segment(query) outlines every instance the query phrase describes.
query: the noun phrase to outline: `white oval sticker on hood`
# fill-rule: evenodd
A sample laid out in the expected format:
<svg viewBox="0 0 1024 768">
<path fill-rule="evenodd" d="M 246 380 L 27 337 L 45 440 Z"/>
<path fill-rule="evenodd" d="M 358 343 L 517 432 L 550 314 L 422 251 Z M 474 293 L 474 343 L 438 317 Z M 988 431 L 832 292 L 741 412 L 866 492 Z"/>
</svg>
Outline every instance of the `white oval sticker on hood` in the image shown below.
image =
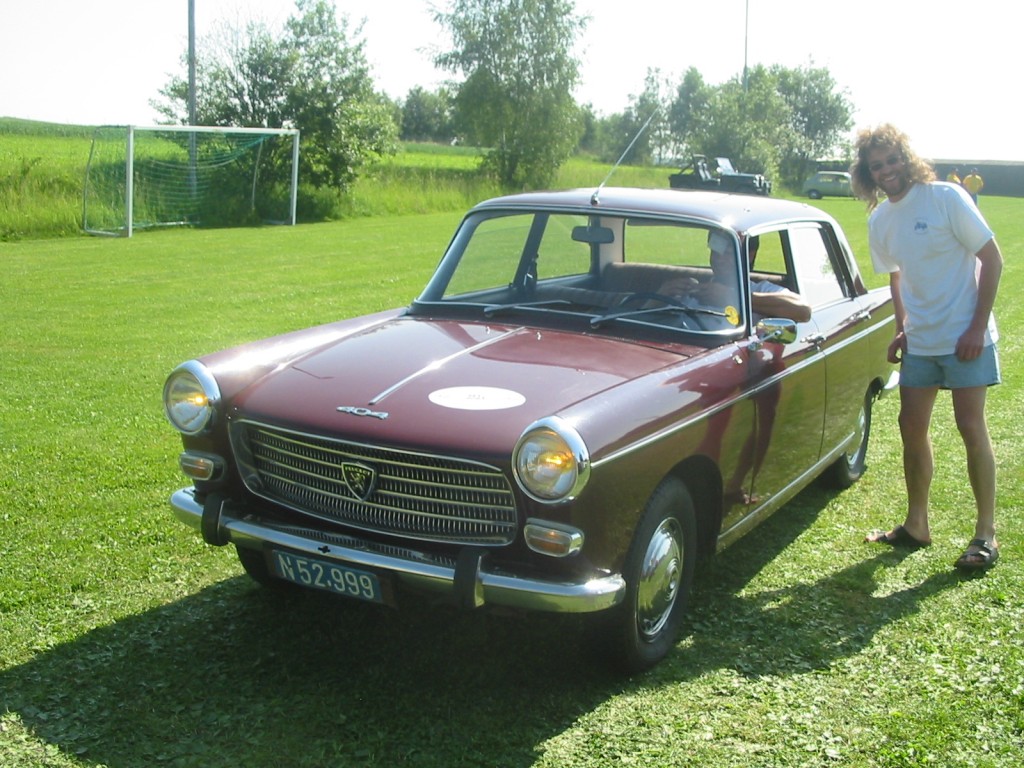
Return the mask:
<svg viewBox="0 0 1024 768">
<path fill-rule="evenodd" d="M 525 403 L 526 398 L 520 393 L 500 388 L 476 386 L 464 386 L 441 389 L 430 393 L 429 399 L 432 403 L 447 408 L 465 410 L 499 410 L 517 407 Z"/>
</svg>

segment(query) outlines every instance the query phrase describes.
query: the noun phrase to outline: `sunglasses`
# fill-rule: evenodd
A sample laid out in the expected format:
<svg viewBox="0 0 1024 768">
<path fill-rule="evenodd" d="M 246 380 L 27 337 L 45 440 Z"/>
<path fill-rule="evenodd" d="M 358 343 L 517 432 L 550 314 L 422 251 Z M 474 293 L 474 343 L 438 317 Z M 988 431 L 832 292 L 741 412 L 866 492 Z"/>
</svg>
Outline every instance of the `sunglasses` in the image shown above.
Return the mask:
<svg viewBox="0 0 1024 768">
<path fill-rule="evenodd" d="M 869 164 L 868 168 L 872 173 L 882 170 L 883 167 L 899 165 L 903 163 L 903 158 L 898 154 L 894 154 L 886 158 L 884 162 L 878 161 Z"/>
</svg>

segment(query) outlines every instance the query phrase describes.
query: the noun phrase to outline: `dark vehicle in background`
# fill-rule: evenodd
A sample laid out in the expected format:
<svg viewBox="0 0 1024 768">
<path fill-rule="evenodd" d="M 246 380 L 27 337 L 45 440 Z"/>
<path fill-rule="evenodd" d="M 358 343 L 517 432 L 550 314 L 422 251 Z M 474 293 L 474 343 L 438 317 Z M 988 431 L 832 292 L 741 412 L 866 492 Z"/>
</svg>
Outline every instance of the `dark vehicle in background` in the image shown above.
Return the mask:
<svg viewBox="0 0 1024 768">
<path fill-rule="evenodd" d="M 828 196 L 839 196 L 850 197 L 854 196 L 851 181 L 851 177 L 848 172 L 828 171 L 819 171 L 804 181 L 802 188 L 802 193 L 812 199 L 816 200 Z"/>
<path fill-rule="evenodd" d="M 729 159 L 720 157 L 714 159 L 714 165 L 710 166 L 707 158 L 703 155 L 694 155 L 689 164 L 685 166 L 677 173 L 669 176 L 670 187 L 674 189 L 696 189 L 766 196 L 770 195 L 772 184 L 762 174 L 742 173 L 735 170 Z"/>
<path fill-rule="evenodd" d="M 634 672 L 658 663 L 677 643 L 697 559 L 710 556 L 750 531 L 820 475 L 839 488 L 853 484 L 864 472 L 873 401 L 893 384 L 886 350 L 894 329 L 889 287 L 866 291 L 843 231 L 827 213 L 797 202 L 710 193 L 608 188 L 514 195 L 481 202 L 467 213 L 421 295 L 404 308 L 343 320 L 195 358 L 174 369 L 164 388 L 165 414 L 182 435 L 181 468 L 191 483 L 171 497 L 173 512 L 212 545 L 233 545 L 247 574 L 263 585 L 299 585 L 353 599 L 398 606 L 405 595 L 431 596 L 470 609 L 489 607 L 589 614 L 585 631 L 619 667 Z M 752 280 L 796 290 L 812 308 L 805 322 L 753 313 Z M 711 287 L 718 300 L 695 299 Z"/>
</svg>

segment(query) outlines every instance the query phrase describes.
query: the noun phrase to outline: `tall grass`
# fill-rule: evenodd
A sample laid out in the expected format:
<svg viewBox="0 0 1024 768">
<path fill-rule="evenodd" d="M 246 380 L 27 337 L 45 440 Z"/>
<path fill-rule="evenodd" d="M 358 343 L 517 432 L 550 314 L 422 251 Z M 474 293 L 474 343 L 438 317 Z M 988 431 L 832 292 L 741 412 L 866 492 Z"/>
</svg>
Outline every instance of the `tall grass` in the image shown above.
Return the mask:
<svg viewBox="0 0 1024 768">
<path fill-rule="evenodd" d="M 340 211 L 346 216 L 436 212 L 464 210 L 478 201 L 500 194 L 501 190 L 493 181 L 479 172 L 479 157 L 472 155 L 451 156 L 408 149 L 394 158 L 371 168 L 341 200 Z M 610 174 L 610 166 L 577 156 L 566 162 L 560 169 L 555 186 L 560 188 L 581 187 L 595 188 Z M 625 186 L 667 186 L 668 170 L 645 167 L 619 167 L 613 174 L 609 183 Z"/>
<path fill-rule="evenodd" d="M 92 128 L 63 126 L 0 118 L 0 242 L 80 234 L 84 177 L 91 144 Z M 341 195 L 328 191 L 300 190 L 300 216 L 336 219 L 370 216 L 461 211 L 478 201 L 502 192 L 495 182 L 479 171 L 480 150 L 464 147 L 445 147 L 428 144 L 409 144 L 397 155 L 368 166 L 351 189 Z M 584 158 L 573 158 L 560 169 L 556 187 L 595 186 L 605 178 L 610 167 Z M 629 186 L 666 186 L 668 170 L 624 167 L 617 170 L 611 183 Z"/>
<path fill-rule="evenodd" d="M 0 241 L 73 235 L 80 231 L 84 171 L 91 141 L 87 130 L 5 119 L 0 121 Z"/>
</svg>

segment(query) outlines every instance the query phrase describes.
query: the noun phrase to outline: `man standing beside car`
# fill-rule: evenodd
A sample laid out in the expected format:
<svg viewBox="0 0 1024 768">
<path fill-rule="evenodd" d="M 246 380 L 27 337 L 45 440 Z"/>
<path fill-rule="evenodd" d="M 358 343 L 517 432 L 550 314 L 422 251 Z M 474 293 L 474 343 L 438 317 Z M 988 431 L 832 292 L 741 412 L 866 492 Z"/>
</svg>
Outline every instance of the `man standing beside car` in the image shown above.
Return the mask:
<svg viewBox="0 0 1024 768">
<path fill-rule="evenodd" d="M 939 388 L 951 390 L 956 422 L 966 448 L 968 473 L 977 509 L 974 537 L 955 565 L 962 570 L 983 570 L 995 564 L 999 552 L 995 528 L 995 461 L 985 416 L 986 387 L 1000 382 L 996 343 L 998 336 L 992 312 L 1002 269 L 1002 257 L 991 230 L 961 187 L 935 180 L 934 171 L 910 149 L 907 137 L 890 124 L 861 132 L 856 143 L 857 159 L 851 169 L 854 188 L 870 209 L 869 238 L 872 261 L 877 272 L 889 272 L 896 322 L 896 335 L 889 348 L 889 361 L 900 364 L 900 422 L 908 503 L 905 521 L 890 531 L 869 533 L 868 541 L 914 549 L 930 545 L 929 494 L 935 463 L 928 429 Z M 888 198 L 879 204 L 879 192 Z"/>
</svg>

